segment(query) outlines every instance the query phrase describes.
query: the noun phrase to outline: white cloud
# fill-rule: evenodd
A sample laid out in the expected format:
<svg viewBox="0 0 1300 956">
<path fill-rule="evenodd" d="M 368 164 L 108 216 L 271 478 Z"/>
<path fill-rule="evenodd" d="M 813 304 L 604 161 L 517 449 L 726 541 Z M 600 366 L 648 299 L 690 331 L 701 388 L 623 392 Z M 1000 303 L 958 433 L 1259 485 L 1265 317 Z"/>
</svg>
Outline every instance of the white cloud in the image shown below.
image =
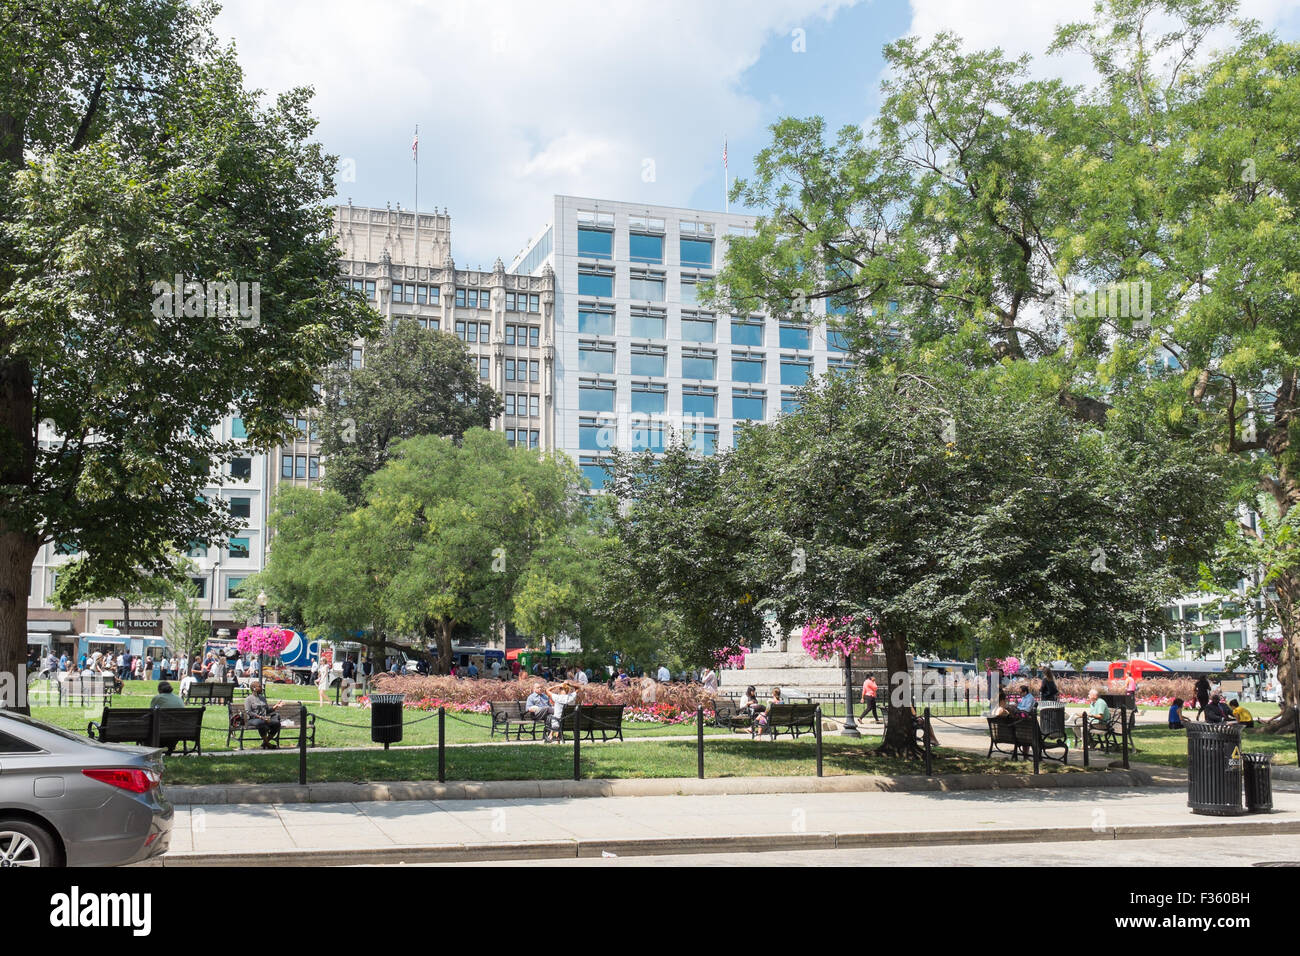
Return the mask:
<svg viewBox="0 0 1300 956">
<path fill-rule="evenodd" d="M 552 4 L 507 0 L 375 0 L 361 5 L 354 0 L 229 0 L 217 22 L 217 33 L 236 39 L 249 83 L 275 92 L 296 85 L 314 85 L 320 137 L 329 150 L 355 162 L 355 183 L 340 183 L 340 197 L 362 204 L 413 203 L 415 178 L 409 145 L 415 125 L 420 124 L 421 209 L 446 206 L 452 214 L 453 253 L 461 265 L 487 265 L 498 255 L 505 259 L 552 214 L 550 196 L 556 192 L 680 205 L 717 171 L 724 130 L 735 140 L 766 123 L 764 106 L 740 91 L 739 79 L 769 41 L 855 0 L 671 0 L 624 2 L 589 0 Z M 647 159 L 653 163 L 653 182 L 643 175 Z"/>
</svg>

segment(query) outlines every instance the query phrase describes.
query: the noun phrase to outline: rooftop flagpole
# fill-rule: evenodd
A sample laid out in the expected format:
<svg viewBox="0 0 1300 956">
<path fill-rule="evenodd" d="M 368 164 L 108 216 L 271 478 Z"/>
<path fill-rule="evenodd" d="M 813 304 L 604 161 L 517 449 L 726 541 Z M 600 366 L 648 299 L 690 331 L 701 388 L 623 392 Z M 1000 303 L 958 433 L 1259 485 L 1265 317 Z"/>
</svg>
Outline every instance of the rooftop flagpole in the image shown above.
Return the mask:
<svg viewBox="0 0 1300 956">
<path fill-rule="evenodd" d="M 728 159 L 727 138 L 724 132 L 724 145 L 722 154 L 722 158 L 724 167 L 724 210 L 729 213 L 729 180 Z"/>
<path fill-rule="evenodd" d="M 415 264 L 418 268 L 419 262 L 419 214 L 418 191 L 418 174 L 419 170 L 418 159 L 418 123 L 415 128 L 415 133 L 412 145 L 413 157 L 415 168 L 415 237 L 414 241 L 415 259 Z"/>
</svg>

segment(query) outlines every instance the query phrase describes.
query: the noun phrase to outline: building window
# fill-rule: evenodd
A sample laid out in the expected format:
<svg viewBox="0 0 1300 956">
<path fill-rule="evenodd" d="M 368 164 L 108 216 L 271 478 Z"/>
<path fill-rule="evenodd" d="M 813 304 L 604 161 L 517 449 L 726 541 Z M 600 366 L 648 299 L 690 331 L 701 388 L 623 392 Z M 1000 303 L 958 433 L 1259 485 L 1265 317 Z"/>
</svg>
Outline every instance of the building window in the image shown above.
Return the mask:
<svg viewBox="0 0 1300 956">
<path fill-rule="evenodd" d="M 194 596 L 199 599 L 206 599 L 207 595 L 207 577 L 191 577 L 190 580 L 194 587 Z"/>
<path fill-rule="evenodd" d="M 579 419 L 579 450 L 596 451 L 608 450 L 614 447 L 617 439 L 617 429 L 614 421 L 604 421 L 593 418 Z"/>
<path fill-rule="evenodd" d="M 248 558 L 250 555 L 248 538 L 230 538 L 228 545 L 228 556 L 231 558 Z"/>
<path fill-rule="evenodd" d="M 315 455 L 308 456 L 308 475 L 309 479 L 318 479 L 320 475 L 320 461 L 319 456 Z"/>
<path fill-rule="evenodd" d="M 516 398 L 515 393 L 506 393 L 504 397 L 505 403 L 505 408 L 504 415 L 514 417 L 516 414 Z"/>
<path fill-rule="evenodd" d="M 711 269 L 713 265 L 713 242 L 709 240 L 692 239 L 683 237 L 680 241 L 680 262 L 683 267 L 687 267 Z"/>
<path fill-rule="evenodd" d="M 238 457 L 231 460 L 231 476 L 237 478 L 242 478 L 247 479 L 251 478 L 251 471 L 252 459 L 248 457 Z"/>
<path fill-rule="evenodd" d="M 612 308 L 602 309 L 592 306 L 579 309 L 579 317 L 578 330 L 580 334 L 614 335 L 614 313 Z"/>
<path fill-rule="evenodd" d="M 508 428 L 504 430 L 504 432 L 508 447 L 515 448 L 515 438 L 516 430 L 512 428 Z"/>
<path fill-rule="evenodd" d="M 478 333 L 479 325 L 475 322 L 469 322 L 465 324 L 465 341 L 469 343 L 476 343 L 478 340 Z"/>
<path fill-rule="evenodd" d="M 516 360 L 512 359 L 505 359 L 505 380 L 510 381 L 514 381 L 516 378 L 515 367 L 516 369 Z"/>
<path fill-rule="evenodd" d="M 528 447 L 535 450 L 539 447 L 540 439 L 540 430 L 529 430 Z"/>
<path fill-rule="evenodd" d="M 479 362 L 479 372 L 481 380 L 488 380 L 490 377 L 490 359 L 487 357 L 480 357 Z"/>
<path fill-rule="evenodd" d="M 581 381 L 579 385 L 579 409 L 583 411 L 612 412 L 615 406 L 616 386 L 612 383 L 602 382 L 594 381 Z"/>
<path fill-rule="evenodd" d="M 811 374 L 811 362 L 790 356 L 783 356 L 780 365 L 780 382 L 784 385 L 800 386 L 806 384 Z"/>
<path fill-rule="evenodd" d="M 708 456 L 716 453 L 718 441 L 718 428 L 716 424 L 710 424 L 695 422 L 687 422 L 683 430 L 683 440 L 686 445 L 697 453 Z"/>
<path fill-rule="evenodd" d="M 579 270 L 578 283 L 578 295 L 612 298 L 613 294 L 614 271 L 612 267 L 587 267 Z"/>
<path fill-rule="evenodd" d="M 364 285 L 364 289 L 365 297 L 370 301 L 376 301 L 377 297 L 376 292 L 376 282 L 373 280 L 365 280 Z"/>
<path fill-rule="evenodd" d="M 194 541 L 190 543 L 186 553 L 188 557 L 197 558 L 204 558 L 207 556 L 208 548 L 206 544 L 202 542 Z"/>
<path fill-rule="evenodd" d="M 596 342 L 579 342 L 578 367 L 580 371 L 612 374 L 614 370 L 615 358 L 615 352 L 613 344 L 603 344 Z"/>
<path fill-rule="evenodd" d="M 540 326 L 528 326 L 528 343 L 529 347 L 534 348 L 539 347 L 540 341 Z"/>
<path fill-rule="evenodd" d="M 715 341 L 716 329 L 714 316 L 695 313 L 683 313 L 681 320 L 681 338 L 685 341 L 704 342 L 711 343 Z"/>
<path fill-rule="evenodd" d="M 536 294 L 529 294 L 529 304 L 528 311 L 531 313 L 540 313 L 540 297 Z"/>
<path fill-rule="evenodd" d="M 764 357 L 761 353 L 745 352 L 733 352 L 732 357 L 731 378 L 735 381 L 751 383 L 764 382 Z"/>
<path fill-rule="evenodd" d="M 513 325 L 505 325 L 505 344 L 511 346 L 515 345 L 515 331 L 516 327 Z"/>
<path fill-rule="evenodd" d="M 599 490 L 603 488 L 608 476 L 605 466 L 599 459 L 583 457 L 579 461 L 581 471 L 590 483 L 593 490 Z"/>
<path fill-rule="evenodd" d="M 529 374 L 529 381 L 533 383 L 540 383 L 540 364 L 539 360 L 529 360 L 528 364 Z"/>
<path fill-rule="evenodd" d="M 634 232 L 629 234 L 629 259 L 634 262 L 656 264 L 663 264 L 663 235 L 650 235 Z"/>
<path fill-rule="evenodd" d="M 307 455 L 295 455 L 295 478 L 303 479 L 307 477 L 307 473 L 306 469 L 307 463 Z"/>
<path fill-rule="evenodd" d="M 801 404 L 796 394 L 792 392 L 782 392 L 781 401 L 781 412 L 784 414 L 792 414 L 798 411 Z"/>
<path fill-rule="evenodd" d="M 765 394 L 762 390 L 736 389 L 733 392 L 733 417 L 737 419 L 744 419 L 760 421 L 764 420 L 765 402 Z"/>
<path fill-rule="evenodd" d="M 631 362 L 630 371 L 632 375 L 645 376 L 666 376 L 666 346 L 655 346 L 635 344 L 631 346 Z"/>
<path fill-rule="evenodd" d="M 716 417 L 717 389 L 711 386 L 686 385 L 682 386 L 682 409 L 684 415 L 700 416 L 712 418 Z"/>
<path fill-rule="evenodd" d="M 292 478 L 293 472 L 293 456 L 285 453 L 282 457 L 282 463 L 281 478 Z"/>
<path fill-rule="evenodd" d="M 827 370 L 828 374 L 844 374 L 852 371 L 854 367 L 854 361 L 846 357 L 834 356 L 828 356 L 827 363 Z"/>
<path fill-rule="evenodd" d="M 359 347 L 351 348 L 350 365 L 352 369 L 360 369 L 363 365 L 363 349 Z"/>
<path fill-rule="evenodd" d="M 665 302 L 665 277 L 663 273 L 634 270 L 630 274 L 629 295 L 630 299 L 657 302 Z"/>
<path fill-rule="evenodd" d="M 540 417 L 540 395 L 528 395 L 529 413 L 529 417 Z"/>
<path fill-rule="evenodd" d="M 635 413 L 657 415 L 663 415 L 666 411 L 666 396 L 667 388 L 666 384 L 646 382 L 633 382 L 631 386 L 631 411 Z"/>
<path fill-rule="evenodd" d="M 666 228 L 666 224 L 663 218 L 637 216 L 628 216 L 628 225 L 630 230 L 648 233 L 654 233 L 663 234 Z"/>
<path fill-rule="evenodd" d="M 826 333 L 828 351 L 847 352 L 850 350 L 848 336 L 844 331 L 828 329 Z"/>
<path fill-rule="evenodd" d="M 228 577 L 227 581 L 226 596 L 228 600 L 233 600 L 238 598 L 237 590 L 245 579 L 242 577 Z"/>
<path fill-rule="evenodd" d="M 245 497 L 232 497 L 229 501 L 230 512 L 232 516 L 244 518 L 249 518 L 251 515 L 251 498 Z"/>
<path fill-rule="evenodd" d="M 76 555 L 80 549 L 74 542 L 58 541 L 54 547 L 54 554 L 67 556 Z"/>
<path fill-rule="evenodd" d="M 755 346 L 762 346 L 764 342 L 764 324 L 762 320 L 753 318 L 749 319 L 734 317 L 732 321 L 732 343 L 736 345 Z"/>
<path fill-rule="evenodd" d="M 664 425 L 662 420 L 646 418 L 636 418 L 631 422 L 630 445 L 632 451 L 650 451 L 661 454 L 664 450 L 665 439 Z"/>
<path fill-rule="evenodd" d="M 581 209 L 577 211 L 577 221 L 581 224 L 589 224 L 613 228 L 614 221 L 614 217 L 613 213 L 607 212 L 601 212 L 593 210 L 583 210 Z"/>
<path fill-rule="evenodd" d="M 810 349 L 809 331 L 806 327 L 783 324 L 780 328 L 779 335 L 779 346 L 784 349 L 806 350 Z"/>
<path fill-rule="evenodd" d="M 682 348 L 682 378 L 692 379 L 711 380 L 716 379 L 716 353 L 710 350 L 687 348 Z"/>
<path fill-rule="evenodd" d="M 640 307 L 631 309 L 631 336 L 638 338 L 666 339 L 666 310 Z"/>
<path fill-rule="evenodd" d="M 681 281 L 681 293 L 680 300 L 683 306 L 692 306 L 698 304 L 698 284 L 695 278 L 687 278 L 683 277 Z"/>
<path fill-rule="evenodd" d="M 579 227 L 577 233 L 578 255 L 582 258 L 608 260 L 612 258 L 612 232 L 586 227 Z"/>
<path fill-rule="evenodd" d="M 231 428 L 232 438 L 239 439 L 247 439 L 247 431 L 242 417 L 235 417 L 231 419 Z"/>
</svg>

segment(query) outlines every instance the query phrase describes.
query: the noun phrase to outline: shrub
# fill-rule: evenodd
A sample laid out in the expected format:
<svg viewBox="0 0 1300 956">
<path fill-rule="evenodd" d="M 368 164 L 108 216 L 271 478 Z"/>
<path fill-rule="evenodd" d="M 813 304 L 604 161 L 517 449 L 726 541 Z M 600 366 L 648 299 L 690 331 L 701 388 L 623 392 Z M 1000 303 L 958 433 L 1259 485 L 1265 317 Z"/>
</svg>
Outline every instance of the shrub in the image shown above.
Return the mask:
<svg viewBox="0 0 1300 956">
<path fill-rule="evenodd" d="M 406 695 L 405 707 L 427 709 L 443 706 L 453 709 L 487 712 L 491 702 L 525 700 L 540 679 L 533 677 L 515 680 L 467 679 L 438 676 L 402 675 L 380 674 L 370 680 L 372 693 L 394 694 L 399 693 Z M 699 705 L 712 712 L 713 694 L 698 683 L 674 683 L 656 685 L 656 708 L 669 708 L 691 717 Z M 592 682 L 582 687 L 582 699 L 585 704 L 622 704 L 640 709 L 647 706 L 642 704 L 640 681 L 633 681 L 629 687 L 612 689 L 605 684 Z"/>
</svg>

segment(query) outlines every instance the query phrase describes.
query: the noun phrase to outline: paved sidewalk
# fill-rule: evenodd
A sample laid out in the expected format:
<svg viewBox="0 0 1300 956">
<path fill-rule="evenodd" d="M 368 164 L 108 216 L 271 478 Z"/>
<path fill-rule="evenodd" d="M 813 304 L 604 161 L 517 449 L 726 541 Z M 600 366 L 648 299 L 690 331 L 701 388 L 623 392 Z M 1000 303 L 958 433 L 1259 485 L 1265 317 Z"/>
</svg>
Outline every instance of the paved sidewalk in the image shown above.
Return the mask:
<svg viewBox="0 0 1300 956">
<path fill-rule="evenodd" d="M 1275 793 L 1275 813 L 1232 818 L 1191 815 L 1184 793 L 1167 789 L 1073 789 L 1067 790 L 870 793 L 747 794 L 723 796 L 670 796 L 199 806 L 177 809 L 172 845 L 161 865 L 328 865 L 587 856 L 823 849 L 877 846 L 1113 840 L 1161 837 L 1300 834 L 1300 793 Z"/>
</svg>

